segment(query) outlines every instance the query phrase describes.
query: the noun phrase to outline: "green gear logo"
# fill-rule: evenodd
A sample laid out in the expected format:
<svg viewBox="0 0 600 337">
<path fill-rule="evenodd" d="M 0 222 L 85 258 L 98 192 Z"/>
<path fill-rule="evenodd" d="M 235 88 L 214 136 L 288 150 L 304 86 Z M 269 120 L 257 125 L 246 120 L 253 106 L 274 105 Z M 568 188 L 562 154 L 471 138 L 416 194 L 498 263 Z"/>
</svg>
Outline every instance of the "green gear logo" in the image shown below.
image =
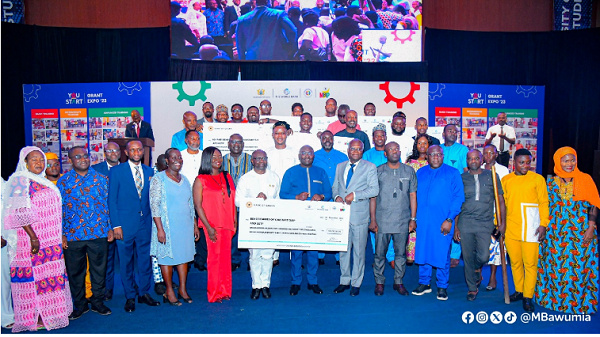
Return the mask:
<svg viewBox="0 0 600 337">
<path fill-rule="evenodd" d="M 183 88 L 183 81 L 180 81 L 173 84 L 172 88 L 178 91 L 179 94 L 177 98 L 179 102 L 183 101 L 184 99 L 188 101 L 190 106 L 195 106 L 195 102 L 199 99 L 206 102 L 207 98 L 205 94 L 206 90 L 211 89 L 211 84 L 204 81 L 199 81 L 201 86 L 201 87 L 198 93 L 194 95 L 191 95 L 185 92 Z"/>
</svg>

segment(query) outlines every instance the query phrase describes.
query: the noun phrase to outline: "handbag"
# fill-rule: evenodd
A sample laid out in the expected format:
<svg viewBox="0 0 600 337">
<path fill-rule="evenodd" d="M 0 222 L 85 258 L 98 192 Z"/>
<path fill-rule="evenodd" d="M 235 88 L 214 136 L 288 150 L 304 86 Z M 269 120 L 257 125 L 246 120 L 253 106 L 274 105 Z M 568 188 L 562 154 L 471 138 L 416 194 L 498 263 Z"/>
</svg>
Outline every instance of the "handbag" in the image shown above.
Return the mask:
<svg viewBox="0 0 600 337">
<path fill-rule="evenodd" d="M 407 241 L 406 250 L 406 255 L 407 263 L 414 263 L 415 253 L 416 235 L 416 231 L 414 231 L 410 233 Z"/>
</svg>

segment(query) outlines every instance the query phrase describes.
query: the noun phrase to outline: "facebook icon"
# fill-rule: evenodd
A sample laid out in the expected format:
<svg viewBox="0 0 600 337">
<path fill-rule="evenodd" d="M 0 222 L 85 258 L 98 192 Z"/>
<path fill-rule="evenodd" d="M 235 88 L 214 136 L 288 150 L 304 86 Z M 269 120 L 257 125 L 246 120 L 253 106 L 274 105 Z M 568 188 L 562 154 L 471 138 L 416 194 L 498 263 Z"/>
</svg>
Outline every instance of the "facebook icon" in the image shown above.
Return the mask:
<svg viewBox="0 0 600 337">
<path fill-rule="evenodd" d="M 465 324 L 469 324 L 473 322 L 474 320 L 474 316 L 472 312 L 468 311 L 467 311 L 462 314 L 462 320 Z"/>
</svg>

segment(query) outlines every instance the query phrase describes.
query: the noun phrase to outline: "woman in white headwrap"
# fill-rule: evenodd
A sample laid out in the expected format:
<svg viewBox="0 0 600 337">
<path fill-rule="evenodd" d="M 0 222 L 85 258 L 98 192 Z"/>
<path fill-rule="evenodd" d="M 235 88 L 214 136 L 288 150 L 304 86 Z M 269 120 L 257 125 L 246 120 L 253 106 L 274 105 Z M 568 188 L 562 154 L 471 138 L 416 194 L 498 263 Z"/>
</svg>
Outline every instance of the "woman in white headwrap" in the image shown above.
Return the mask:
<svg viewBox="0 0 600 337">
<path fill-rule="evenodd" d="M 200 0 L 193 0 L 189 2 L 186 13 L 182 14 L 184 19 L 192 31 L 199 40 L 203 36 L 208 34 L 207 29 L 206 22 L 206 18 L 201 11 L 202 7 Z"/>
<path fill-rule="evenodd" d="M 50 330 L 65 327 L 69 324 L 68 316 L 72 311 L 72 303 L 63 255 L 62 238 L 62 205 L 60 192 L 55 185 L 44 177 L 46 157 L 38 147 L 28 146 L 21 150 L 18 166 L 7 182 L 3 191 L 3 208 L 2 212 L 4 229 L 13 230 L 6 238 L 9 248 L 11 280 L 11 290 L 13 299 L 15 320 L 12 332 L 33 331 L 42 328 Z"/>
</svg>

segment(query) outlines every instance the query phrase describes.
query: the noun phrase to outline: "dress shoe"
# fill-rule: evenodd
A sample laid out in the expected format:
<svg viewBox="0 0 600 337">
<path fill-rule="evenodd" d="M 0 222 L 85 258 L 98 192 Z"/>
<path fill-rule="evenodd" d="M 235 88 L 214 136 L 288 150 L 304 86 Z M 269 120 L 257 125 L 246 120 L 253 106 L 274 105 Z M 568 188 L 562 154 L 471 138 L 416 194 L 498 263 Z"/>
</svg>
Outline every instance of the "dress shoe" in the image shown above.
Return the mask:
<svg viewBox="0 0 600 337">
<path fill-rule="evenodd" d="M 127 299 L 126 303 L 124 307 L 124 310 L 127 312 L 131 312 L 135 311 L 135 299 L 131 298 L 133 299 Z"/>
<path fill-rule="evenodd" d="M 476 298 L 478 293 L 478 289 L 475 291 L 469 291 L 467 295 L 467 300 L 470 301 L 474 301 Z"/>
<path fill-rule="evenodd" d="M 523 309 L 527 312 L 534 312 L 535 308 L 533 303 L 532 298 L 525 298 L 524 296 L 523 301 Z"/>
<path fill-rule="evenodd" d="M 167 303 L 171 305 L 172 306 L 180 306 L 183 304 L 178 300 L 174 300 L 176 301 L 172 302 L 169 300 L 167 295 L 166 294 L 162 296 L 163 298 L 163 303 Z"/>
<path fill-rule="evenodd" d="M 251 294 L 251 298 L 252 300 L 256 300 L 260 297 L 261 289 L 254 289 L 253 287 Z"/>
<path fill-rule="evenodd" d="M 308 289 L 313 291 L 316 294 L 323 294 L 323 290 L 320 288 L 318 284 L 314 284 L 314 285 L 309 284 L 308 287 Z"/>
<path fill-rule="evenodd" d="M 392 269 L 395 269 L 395 261 L 391 261 L 390 263 L 389 261 L 389 265 L 390 265 Z"/>
<path fill-rule="evenodd" d="M 106 290 L 104 297 L 104 301 L 110 301 L 112 299 L 113 295 L 113 291 L 111 288 L 110 290 Z"/>
<path fill-rule="evenodd" d="M 348 289 L 350 289 L 350 285 L 344 285 L 340 284 L 339 286 L 335 288 L 333 292 L 336 293 L 341 293 Z"/>
<path fill-rule="evenodd" d="M 102 303 L 97 304 L 99 305 L 93 305 L 92 303 L 91 310 L 93 312 L 95 312 L 101 315 L 105 315 L 103 316 L 109 315 L 113 312 L 112 311 Z"/>
<path fill-rule="evenodd" d="M 154 290 L 157 295 L 161 296 L 165 294 L 166 290 L 166 286 L 165 282 L 158 282 L 154 284 Z"/>
<path fill-rule="evenodd" d="M 273 260 L 273 267 L 275 267 L 279 265 L 279 260 Z"/>
<path fill-rule="evenodd" d="M 324 259 L 319 259 L 318 261 L 319 265 L 324 265 L 325 263 Z"/>
<path fill-rule="evenodd" d="M 262 294 L 263 298 L 267 299 L 271 298 L 271 294 L 270 289 L 269 287 L 265 287 L 263 288 L 262 289 Z"/>
<path fill-rule="evenodd" d="M 89 311 L 89 306 L 88 308 L 86 304 L 86 307 L 82 309 L 79 309 L 75 308 L 71 314 L 68 317 L 69 320 L 75 320 L 81 317 L 81 316 Z"/>
<path fill-rule="evenodd" d="M 358 287 L 351 287 L 350 294 L 350 296 L 355 296 L 359 295 L 360 292 L 360 288 Z"/>
<path fill-rule="evenodd" d="M 412 294 L 415 295 L 420 296 L 427 293 L 431 293 L 432 290 L 431 289 L 430 285 L 419 284 L 419 285 L 416 289 L 412 291 Z"/>
<path fill-rule="evenodd" d="M 523 293 L 521 292 L 516 292 L 509 296 L 509 300 L 511 303 L 514 302 L 518 301 L 523 299 Z"/>
<path fill-rule="evenodd" d="M 232 263 L 232 271 L 234 271 L 240 267 L 240 264 L 238 263 Z"/>
<path fill-rule="evenodd" d="M 394 284 L 393 289 L 399 293 L 400 295 L 407 296 L 409 295 L 409 293 L 403 284 Z"/>
<path fill-rule="evenodd" d="M 297 295 L 300 289 L 300 285 L 298 285 L 292 284 L 290 288 L 290 295 L 294 296 Z"/>
<path fill-rule="evenodd" d="M 142 296 L 138 296 L 138 303 L 142 303 L 146 304 L 150 306 L 159 306 L 160 304 L 161 303 L 153 299 L 150 295 L 151 294 L 146 294 Z"/>
<path fill-rule="evenodd" d="M 437 295 L 437 299 L 440 300 L 444 301 L 448 300 L 448 297 L 447 292 L 445 288 L 438 288 Z"/>
<path fill-rule="evenodd" d="M 382 296 L 384 292 L 384 285 L 382 284 L 376 284 L 376 286 L 374 292 L 376 296 Z"/>
<path fill-rule="evenodd" d="M 189 304 L 193 303 L 193 301 L 191 297 L 187 297 L 187 298 L 182 296 L 182 295 L 178 293 L 177 296 L 178 299 L 180 299 L 186 303 Z"/>
</svg>

